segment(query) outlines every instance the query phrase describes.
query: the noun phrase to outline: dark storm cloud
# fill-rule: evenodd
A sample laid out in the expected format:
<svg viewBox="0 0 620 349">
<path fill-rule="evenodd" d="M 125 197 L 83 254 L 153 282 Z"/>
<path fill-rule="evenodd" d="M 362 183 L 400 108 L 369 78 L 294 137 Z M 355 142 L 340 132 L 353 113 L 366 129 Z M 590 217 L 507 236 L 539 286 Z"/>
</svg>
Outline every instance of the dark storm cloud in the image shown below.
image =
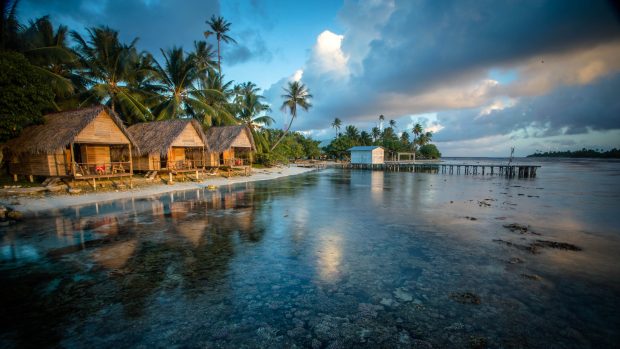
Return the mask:
<svg viewBox="0 0 620 349">
<path fill-rule="evenodd" d="M 523 97 L 515 106 L 501 110 L 496 110 L 487 115 L 480 115 L 480 109 L 463 110 L 438 113 L 438 122 L 446 128 L 436 135 L 435 140 L 440 141 L 456 141 L 480 138 L 485 136 L 510 134 L 511 132 L 521 130 L 519 137 L 533 138 L 563 134 L 570 135 L 587 133 L 589 129 L 596 131 L 601 130 L 620 129 L 620 101 L 617 93 L 620 89 L 620 73 L 610 77 L 604 78 L 594 85 L 589 85 L 562 87 L 545 96 Z"/>
<path fill-rule="evenodd" d="M 211 0 L 186 0 L 182 1 L 164 0 L 159 1 L 115 0 L 99 1 L 77 0 L 50 1 L 46 0 L 30 0 L 21 3 L 20 17 L 24 20 L 48 14 L 56 24 L 68 24 L 72 30 L 83 32 L 85 27 L 105 25 L 119 31 L 122 39 L 128 41 L 139 38 L 138 47 L 158 56 L 160 48 L 166 49 L 175 46 L 182 46 L 187 50 L 191 50 L 194 40 L 204 40 L 203 32 L 208 28 L 205 21 L 214 14 L 219 14 L 220 10 L 219 1 Z"/>
<path fill-rule="evenodd" d="M 502 64 L 539 54 L 556 53 L 607 41 L 620 37 L 620 26 L 609 3 L 603 0 L 528 1 L 464 0 L 430 1 L 417 1 L 397 0 L 396 9 L 381 32 L 382 40 L 372 41 L 370 51 L 363 63 L 365 73 L 359 80 L 380 88 L 384 91 L 415 92 L 447 79 L 452 79 L 461 74 Z"/>
</svg>

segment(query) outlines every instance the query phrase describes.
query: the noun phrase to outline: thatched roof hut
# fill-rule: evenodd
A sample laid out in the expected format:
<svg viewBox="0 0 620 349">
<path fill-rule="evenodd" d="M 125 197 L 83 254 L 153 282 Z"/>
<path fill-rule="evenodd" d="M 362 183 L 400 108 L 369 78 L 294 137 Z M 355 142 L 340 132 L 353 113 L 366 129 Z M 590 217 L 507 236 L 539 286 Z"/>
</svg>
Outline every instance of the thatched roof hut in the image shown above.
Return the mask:
<svg viewBox="0 0 620 349">
<path fill-rule="evenodd" d="M 127 139 L 133 144 L 135 144 L 134 140 L 127 130 L 118 116 L 108 108 L 102 105 L 67 111 L 44 115 L 44 124 L 30 126 L 24 129 L 19 137 L 9 140 L 6 144 L 6 148 L 13 154 L 23 153 L 38 154 L 48 154 L 64 148 L 75 141 L 78 136 L 87 126 L 91 125 L 94 120 L 105 111 L 114 123 Z"/>
<path fill-rule="evenodd" d="M 30 126 L 24 129 L 20 136 L 7 142 L 6 147 L 10 156 L 9 170 L 12 175 L 68 176 L 85 178 L 126 176 L 131 176 L 131 146 L 135 141 L 117 115 L 105 106 L 99 105 L 91 107 L 45 115 L 43 124 Z"/>
<path fill-rule="evenodd" d="M 236 125 L 234 126 L 230 126 L 212 127 L 207 130 L 206 135 L 210 149 L 214 152 L 223 152 L 229 150 L 234 147 L 245 148 L 250 148 L 251 152 L 256 150 L 255 143 L 250 129 L 245 125 Z"/>
<path fill-rule="evenodd" d="M 209 152 L 209 146 L 202 128 L 199 122 L 195 120 L 183 120 L 178 119 L 174 120 L 170 120 L 141 123 L 129 127 L 129 132 L 134 138 L 136 142 L 138 155 L 155 154 L 166 155 L 172 146 L 179 146 L 185 143 L 185 146 L 192 147 L 198 146 L 205 147 L 205 151 Z M 184 143 L 180 138 L 187 129 L 188 125 L 191 125 L 197 134 L 201 141 L 200 143 L 188 141 Z"/>
</svg>

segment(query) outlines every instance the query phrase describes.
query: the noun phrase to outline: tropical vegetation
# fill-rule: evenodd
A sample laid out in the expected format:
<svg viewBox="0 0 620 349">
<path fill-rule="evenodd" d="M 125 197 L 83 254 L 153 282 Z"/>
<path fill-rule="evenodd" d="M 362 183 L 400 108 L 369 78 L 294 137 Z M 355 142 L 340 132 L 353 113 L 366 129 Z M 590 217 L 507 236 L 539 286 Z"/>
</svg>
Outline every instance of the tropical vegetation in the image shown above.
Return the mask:
<svg viewBox="0 0 620 349">
<path fill-rule="evenodd" d="M 204 127 L 244 124 L 252 130 L 258 149 L 257 158 L 269 163 L 298 158 L 319 157 L 319 143 L 290 129 L 300 110 L 306 111 L 312 106 L 309 88 L 299 81 L 290 82 L 284 89 L 282 109 L 290 114 L 290 120 L 284 130 L 272 130 L 267 127 L 274 125 L 270 106 L 266 104 L 259 88 L 252 82 L 237 83 L 225 79 L 221 65 L 223 44 L 237 44 L 230 34 L 232 24 L 222 17 L 214 16 L 207 20 L 208 30 L 204 32 L 205 40 L 197 40 L 189 49 L 178 46 L 161 49 L 157 56 L 149 52 L 139 50 L 137 46 L 138 38 L 123 43 L 117 30 L 104 26 L 96 26 L 80 31 L 70 30 L 64 25 L 55 26 L 47 16 L 22 24 L 17 19 L 18 0 L 2 0 L 0 12 L 0 144 L 15 136 L 26 126 L 41 122 L 42 114 L 100 104 L 106 105 L 119 115 L 127 125 L 146 121 L 191 118 L 198 120 Z M 209 39 L 216 41 L 216 49 L 209 43 Z"/>
<path fill-rule="evenodd" d="M 379 115 L 379 126 L 374 126 L 369 131 L 361 130 L 352 125 L 345 126 L 343 134 L 337 131 L 337 135 L 328 145 L 323 148 L 324 152 L 329 156 L 336 159 L 343 159 L 347 158 L 349 154 L 348 149 L 354 146 L 366 146 L 375 145 L 384 147 L 388 152 L 388 154 L 394 154 L 400 152 L 415 153 L 418 158 L 435 159 L 440 158 L 441 154 L 435 145 L 430 144 L 433 136 L 432 132 L 425 132 L 423 127 L 420 123 L 416 123 L 410 132 L 413 136 L 413 140 L 408 132 L 404 131 L 399 134 L 396 130 L 396 124 L 395 120 L 390 120 L 387 127 L 383 128 L 383 123 L 385 119 L 384 115 Z M 337 118 L 332 123 L 332 127 L 339 130 L 341 126 L 341 120 Z"/>
<path fill-rule="evenodd" d="M 570 151 L 550 151 L 544 152 L 538 151 L 533 154 L 528 155 L 527 157 L 541 157 L 564 158 L 620 158 L 620 149 L 615 148 L 606 151 L 602 149 L 589 149 L 583 148 L 580 150 Z"/>
</svg>

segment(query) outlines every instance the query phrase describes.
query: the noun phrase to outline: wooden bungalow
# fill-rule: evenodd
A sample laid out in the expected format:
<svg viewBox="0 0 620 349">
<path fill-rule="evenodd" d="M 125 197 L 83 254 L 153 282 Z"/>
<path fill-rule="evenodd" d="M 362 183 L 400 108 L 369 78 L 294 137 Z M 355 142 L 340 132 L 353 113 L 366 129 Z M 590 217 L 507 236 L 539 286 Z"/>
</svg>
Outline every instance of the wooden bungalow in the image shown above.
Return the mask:
<svg viewBox="0 0 620 349">
<path fill-rule="evenodd" d="M 152 171 L 173 173 L 202 171 L 209 163 L 208 159 L 209 147 L 204 133 L 200 124 L 195 120 L 166 120 L 136 124 L 127 129 L 136 142 L 137 149 L 134 158 L 134 169 L 140 171 Z"/>
<path fill-rule="evenodd" d="M 212 152 L 211 161 L 211 166 L 246 167 L 251 166 L 252 156 L 252 152 L 256 150 L 255 143 L 250 129 L 244 125 L 212 127 L 207 130 L 206 135 L 209 146 Z"/>
<path fill-rule="evenodd" d="M 6 146 L 9 154 L 9 171 L 16 180 L 18 175 L 35 176 L 58 177 L 77 179 L 90 179 L 132 176 L 133 172 L 131 158 L 131 145 L 134 141 L 118 116 L 106 107 L 102 105 L 45 115 L 43 124 L 30 126 L 24 129 L 20 136 L 7 142 Z"/>
</svg>

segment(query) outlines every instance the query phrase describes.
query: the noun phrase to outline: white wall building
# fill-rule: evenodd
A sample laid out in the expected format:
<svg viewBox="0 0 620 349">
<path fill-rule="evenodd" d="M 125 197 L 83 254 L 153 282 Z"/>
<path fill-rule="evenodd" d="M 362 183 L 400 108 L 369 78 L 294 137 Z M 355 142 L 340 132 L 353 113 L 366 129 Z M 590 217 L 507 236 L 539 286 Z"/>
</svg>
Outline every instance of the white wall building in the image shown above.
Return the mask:
<svg viewBox="0 0 620 349">
<path fill-rule="evenodd" d="M 379 146 L 356 146 L 349 149 L 351 153 L 351 164 L 384 164 L 384 148 Z"/>
</svg>

